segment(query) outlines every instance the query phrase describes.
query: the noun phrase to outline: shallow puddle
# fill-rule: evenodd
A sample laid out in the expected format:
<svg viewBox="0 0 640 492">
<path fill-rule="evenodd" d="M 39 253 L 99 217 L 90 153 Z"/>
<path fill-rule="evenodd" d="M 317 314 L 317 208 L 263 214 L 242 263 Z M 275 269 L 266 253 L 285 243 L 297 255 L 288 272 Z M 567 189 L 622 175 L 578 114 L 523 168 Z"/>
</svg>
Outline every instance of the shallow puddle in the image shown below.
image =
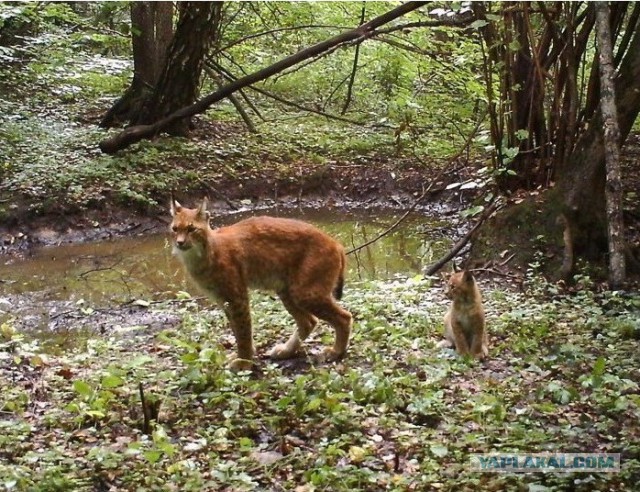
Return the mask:
<svg viewBox="0 0 640 492">
<path fill-rule="evenodd" d="M 65 301 L 75 305 L 106 306 L 142 298 L 146 299 L 171 296 L 179 290 L 196 291 L 185 279 L 180 265 L 172 255 L 166 234 L 118 239 L 108 241 L 48 247 L 35 250 L 29 259 L 0 265 L 0 285 L 3 295 L 27 295 L 33 302 L 31 309 L 46 311 L 48 302 Z M 448 226 L 444 222 L 415 213 L 401 224 L 395 231 L 350 257 L 347 283 L 361 280 L 390 278 L 397 274 L 413 275 L 421 272 L 424 267 L 445 253 L 451 241 L 442 235 L 434 232 Z M 401 214 L 394 214 L 387 211 L 317 210 L 282 210 L 261 212 L 265 214 L 294 217 L 311 222 L 340 240 L 347 250 L 367 242 L 394 223 Z M 252 214 L 232 214 L 214 222 L 216 226 L 235 222 Z M 1 311 L 10 316 L 11 310 L 4 302 Z"/>
</svg>

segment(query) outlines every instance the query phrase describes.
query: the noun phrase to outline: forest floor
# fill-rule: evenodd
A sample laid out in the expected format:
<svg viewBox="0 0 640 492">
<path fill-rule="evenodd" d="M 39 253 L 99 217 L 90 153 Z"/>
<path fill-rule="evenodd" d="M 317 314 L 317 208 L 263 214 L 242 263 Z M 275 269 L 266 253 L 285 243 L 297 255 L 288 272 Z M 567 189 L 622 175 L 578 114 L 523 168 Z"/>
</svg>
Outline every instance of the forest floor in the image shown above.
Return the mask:
<svg viewBox="0 0 640 492">
<path fill-rule="evenodd" d="M 0 483 L 8 490 L 50 491 L 54 490 L 333 491 L 475 491 L 630 491 L 640 481 L 640 366 L 638 356 L 640 298 L 637 293 L 597 292 L 586 277 L 578 290 L 562 291 L 531 273 L 519 293 L 501 281 L 481 281 L 490 337 L 490 357 L 482 363 L 461 358 L 450 350 L 437 348 L 446 304 L 437 281 L 421 277 L 349 283 L 342 303 L 354 314 L 355 326 L 349 353 L 341 363 L 315 364 L 312 356 L 274 364 L 263 355 L 274 344 L 288 338 L 293 322 L 271 296 L 254 295 L 252 305 L 258 359 L 255 371 L 235 375 L 224 367 L 235 346 L 221 311 L 182 292 L 164 300 L 142 299 L 108 310 L 86 303 L 71 305 L 53 321 L 57 330 L 34 335 L 24 331 L 19 314 L 0 325 Z M 559 473 L 510 474 L 481 472 L 470 463 L 473 454 L 490 452 L 508 456 L 518 453 L 620 453 L 621 472 L 605 473 L 563 470 Z M 329 328 L 321 326 L 306 344 L 311 355 L 333 341 Z M 0 296 L 0 310 L 11 310 L 16 297 Z M 158 411 L 145 417 L 142 402 Z"/>
<path fill-rule="evenodd" d="M 640 298 L 637 292 L 607 292 L 586 274 L 579 275 L 573 287 L 547 282 L 539 273 L 540 263 L 531 263 L 515 278 L 508 272 L 479 272 L 490 334 L 490 357 L 482 363 L 459 358 L 452 351 L 438 348 L 446 305 L 438 278 L 416 277 L 349 282 L 343 303 L 354 314 L 355 328 L 348 356 L 336 364 L 316 364 L 308 357 L 276 364 L 263 356 L 272 344 L 286 339 L 292 327 L 287 315 L 273 298 L 259 294 L 251 301 L 259 356 L 256 371 L 237 375 L 224 368 L 234 343 L 220 311 L 180 290 L 109 307 L 65 300 L 64 308 L 32 293 L 0 296 L 0 486 L 7 490 L 172 490 L 419 491 L 514 490 L 523 492 L 633 490 L 640 479 L 640 350 Z M 117 156 L 101 156 L 96 144 L 106 134 L 93 125 L 107 105 L 103 99 L 43 96 L 38 86 L 14 83 L 15 94 L 0 100 L 1 123 L 0 260 L 9 263 L 29 254 L 33 246 L 143 234 L 166 226 L 169 191 L 188 204 L 208 194 L 216 211 L 305 203 L 321 207 L 352 207 L 375 204 L 404 209 L 433 182 L 428 201 L 462 209 L 482 202 L 483 163 L 472 158 L 453 163 L 440 175 L 447 158 L 424 162 L 411 151 L 414 141 L 395 144 L 392 132 L 347 128 L 321 121 L 264 125 L 261 135 L 248 134 L 237 123 L 200 121 L 191 140 L 162 138 L 140 144 Z M 472 469 L 471 455 L 490 452 L 507 454 L 551 452 L 620 453 L 622 465 L 620 473 L 483 473 Z M 35 334 L 18 308 L 25 296 L 36 299 L 53 320 L 53 330 Z M 307 344 L 312 354 L 331 341 L 330 330 L 322 326 Z M 157 418 L 146 427 L 140 394 L 158 412 Z M 637 200 L 637 187 L 627 190 L 628 201 Z"/>
<path fill-rule="evenodd" d="M 519 276 L 480 273 L 490 336 L 490 357 L 481 363 L 457 357 L 451 350 L 437 348 L 446 304 L 437 279 L 422 277 L 350 282 L 342 302 L 354 313 L 355 327 L 349 355 L 340 363 L 316 364 L 311 356 L 274 364 L 264 356 L 269 347 L 288 336 L 292 323 L 274 298 L 258 294 L 251 300 L 258 358 L 256 371 L 235 375 L 224 368 L 234 342 L 221 312 L 181 291 L 109 306 L 41 298 L 41 309 L 50 314 L 52 331 L 29 331 L 30 317 L 21 315 L 20 303 L 36 294 L 1 295 L 0 309 L 0 482 L 7 490 L 170 490 L 421 491 L 425 490 L 628 491 L 640 480 L 640 378 L 638 353 L 640 298 L 637 293 L 604 291 L 584 274 L 573 288 L 544 281 L 533 263 Z M 318 206 L 355 207 L 374 203 L 404 209 L 423 191 L 425 170 L 415 160 L 380 156 L 380 149 L 370 149 L 377 160 L 294 158 L 281 161 L 267 152 L 252 157 L 265 160 L 262 166 L 243 158 L 254 139 L 218 139 L 220 147 L 244 145 L 236 160 L 211 161 L 205 144 L 204 157 L 184 157 L 191 144 L 160 139 L 137 150 L 139 166 L 127 162 L 127 156 L 89 159 L 62 150 L 46 163 L 50 171 L 15 167 L 9 182 L 23 184 L 4 189 L 6 258 L 30 253 L 31 246 L 143 233 L 166 226 L 166 197 L 171 188 L 187 203 L 215 193 L 214 209 L 226 214 L 235 207 L 254 207 L 305 202 Z M 615 453 L 621 456 L 620 473 L 579 472 L 510 474 L 479 472 L 470 462 L 474 453 Z M 459 166 L 453 174 L 436 179 L 434 199 L 465 208 L 477 190 L 441 192 L 448 183 L 477 182 L 478 176 Z M 322 326 L 308 343 L 310 355 L 331 342 L 330 330 Z M 158 412 L 147 426 L 141 401 Z"/>
</svg>

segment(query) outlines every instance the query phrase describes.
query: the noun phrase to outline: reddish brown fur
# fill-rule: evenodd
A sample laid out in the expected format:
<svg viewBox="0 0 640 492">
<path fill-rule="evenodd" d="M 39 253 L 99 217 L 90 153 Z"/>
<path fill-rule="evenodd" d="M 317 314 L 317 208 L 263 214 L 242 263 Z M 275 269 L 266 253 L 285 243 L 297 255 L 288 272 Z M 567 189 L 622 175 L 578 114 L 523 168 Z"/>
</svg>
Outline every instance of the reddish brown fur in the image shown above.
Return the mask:
<svg viewBox="0 0 640 492">
<path fill-rule="evenodd" d="M 469 354 L 478 359 L 484 359 L 488 354 L 488 343 L 485 325 L 485 318 L 481 295 L 473 275 L 468 271 L 461 271 L 451 275 L 446 285 L 445 294 L 454 301 L 444 318 L 446 343 L 452 344 L 461 355 Z"/>
<path fill-rule="evenodd" d="M 198 209 L 188 209 L 173 200 L 171 208 L 173 219 L 171 226 L 175 250 L 182 260 L 188 272 L 198 285 L 222 306 L 236 338 L 238 355 L 231 365 L 236 369 L 250 367 L 255 351 L 253 345 L 248 289 L 255 288 L 275 291 L 297 324 L 297 330 L 285 344 L 278 345 L 271 350 L 270 356 L 277 359 L 293 357 L 299 352 L 302 342 L 314 328 L 319 318 L 331 324 L 336 334 L 334 346 L 324 350 L 324 360 L 334 360 L 343 356 L 347 348 L 353 317 L 335 301 L 332 293 L 340 291 L 344 280 L 346 259 L 343 247 L 328 235 L 311 225 L 301 221 L 269 217 L 256 217 L 244 220 L 230 226 L 214 230 L 210 229 L 205 200 Z"/>
</svg>

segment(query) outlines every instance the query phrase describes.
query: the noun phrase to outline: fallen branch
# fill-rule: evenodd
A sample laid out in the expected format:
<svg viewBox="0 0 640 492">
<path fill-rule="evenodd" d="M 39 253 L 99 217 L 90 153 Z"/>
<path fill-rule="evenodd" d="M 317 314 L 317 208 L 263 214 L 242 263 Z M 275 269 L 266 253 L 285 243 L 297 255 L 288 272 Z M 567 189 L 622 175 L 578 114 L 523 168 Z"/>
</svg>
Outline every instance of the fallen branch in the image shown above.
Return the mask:
<svg viewBox="0 0 640 492">
<path fill-rule="evenodd" d="M 227 97 L 238 90 L 270 77 L 305 60 L 319 55 L 339 45 L 356 40 L 369 38 L 375 35 L 377 28 L 430 2 L 423 1 L 405 3 L 385 13 L 358 27 L 306 48 L 271 65 L 241 78 L 224 86 L 215 92 L 203 98 L 191 105 L 180 109 L 152 124 L 133 126 L 114 136 L 100 142 L 99 146 L 102 152 L 112 154 L 129 146 L 143 139 L 153 137 L 177 121 L 203 112 L 215 103 Z"/>
<path fill-rule="evenodd" d="M 465 247 L 475 232 L 490 216 L 498 207 L 494 201 L 483 213 L 475 225 L 453 246 L 449 252 L 440 259 L 434 263 L 425 270 L 425 275 L 429 276 L 434 274 L 442 268 L 447 262 L 456 257 L 459 252 Z"/>
<path fill-rule="evenodd" d="M 108 271 L 115 271 L 115 267 L 119 265 L 123 260 L 123 258 L 118 258 L 112 265 L 104 267 L 98 267 L 87 270 L 78 274 L 78 278 L 84 278 L 90 274 L 93 273 Z"/>
</svg>

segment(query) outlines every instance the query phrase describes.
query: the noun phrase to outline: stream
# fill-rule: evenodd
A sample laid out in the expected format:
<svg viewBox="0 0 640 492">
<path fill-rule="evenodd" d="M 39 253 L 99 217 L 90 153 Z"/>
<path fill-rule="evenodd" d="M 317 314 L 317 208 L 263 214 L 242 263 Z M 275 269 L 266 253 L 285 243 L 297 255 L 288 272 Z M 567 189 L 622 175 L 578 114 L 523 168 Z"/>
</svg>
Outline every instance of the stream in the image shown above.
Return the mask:
<svg viewBox="0 0 640 492">
<path fill-rule="evenodd" d="M 106 241 L 69 244 L 39 248 L 31 251 L 28 259 L 0 258 L 0 323 L 10 320 L 19 329 L 39 332 L 63 331 L 69 328 L 69 315 L 73 312 L 91 313 L 97 309 L 108 310 L 136 300 L 144 302 L 157 299 L 171 299 L 180 291 L 186 291 L 196 295 L 200 294 L 185 276 L 177 259 L 173 257 L 167 233 L 114 239 Z M 348 270 L 346 284 L 374 279 L 384 280 L 399 275 L 416 275 L 446 252 L 452 243 L 446 232 L 451 226 L 450 221 L 413 213 L 398 228 L 375 243 L 348 257 Z M 283 209 L 262 211 L 260 214 L 293 217 L 313 223 L 342 242 L 347 250 L 365 243 L 389 227 L 400 217 L 401 213 L 385 210 Z M 216 227 L 236 222 L 257 213 L 244 212 L 216 218 L 212 226 Z M 127 314 L 123 313 L 122 324 L 128 324 Z M 92 325 L 92 329 L 99 328 L 99 320 Z"/>
</svg>

